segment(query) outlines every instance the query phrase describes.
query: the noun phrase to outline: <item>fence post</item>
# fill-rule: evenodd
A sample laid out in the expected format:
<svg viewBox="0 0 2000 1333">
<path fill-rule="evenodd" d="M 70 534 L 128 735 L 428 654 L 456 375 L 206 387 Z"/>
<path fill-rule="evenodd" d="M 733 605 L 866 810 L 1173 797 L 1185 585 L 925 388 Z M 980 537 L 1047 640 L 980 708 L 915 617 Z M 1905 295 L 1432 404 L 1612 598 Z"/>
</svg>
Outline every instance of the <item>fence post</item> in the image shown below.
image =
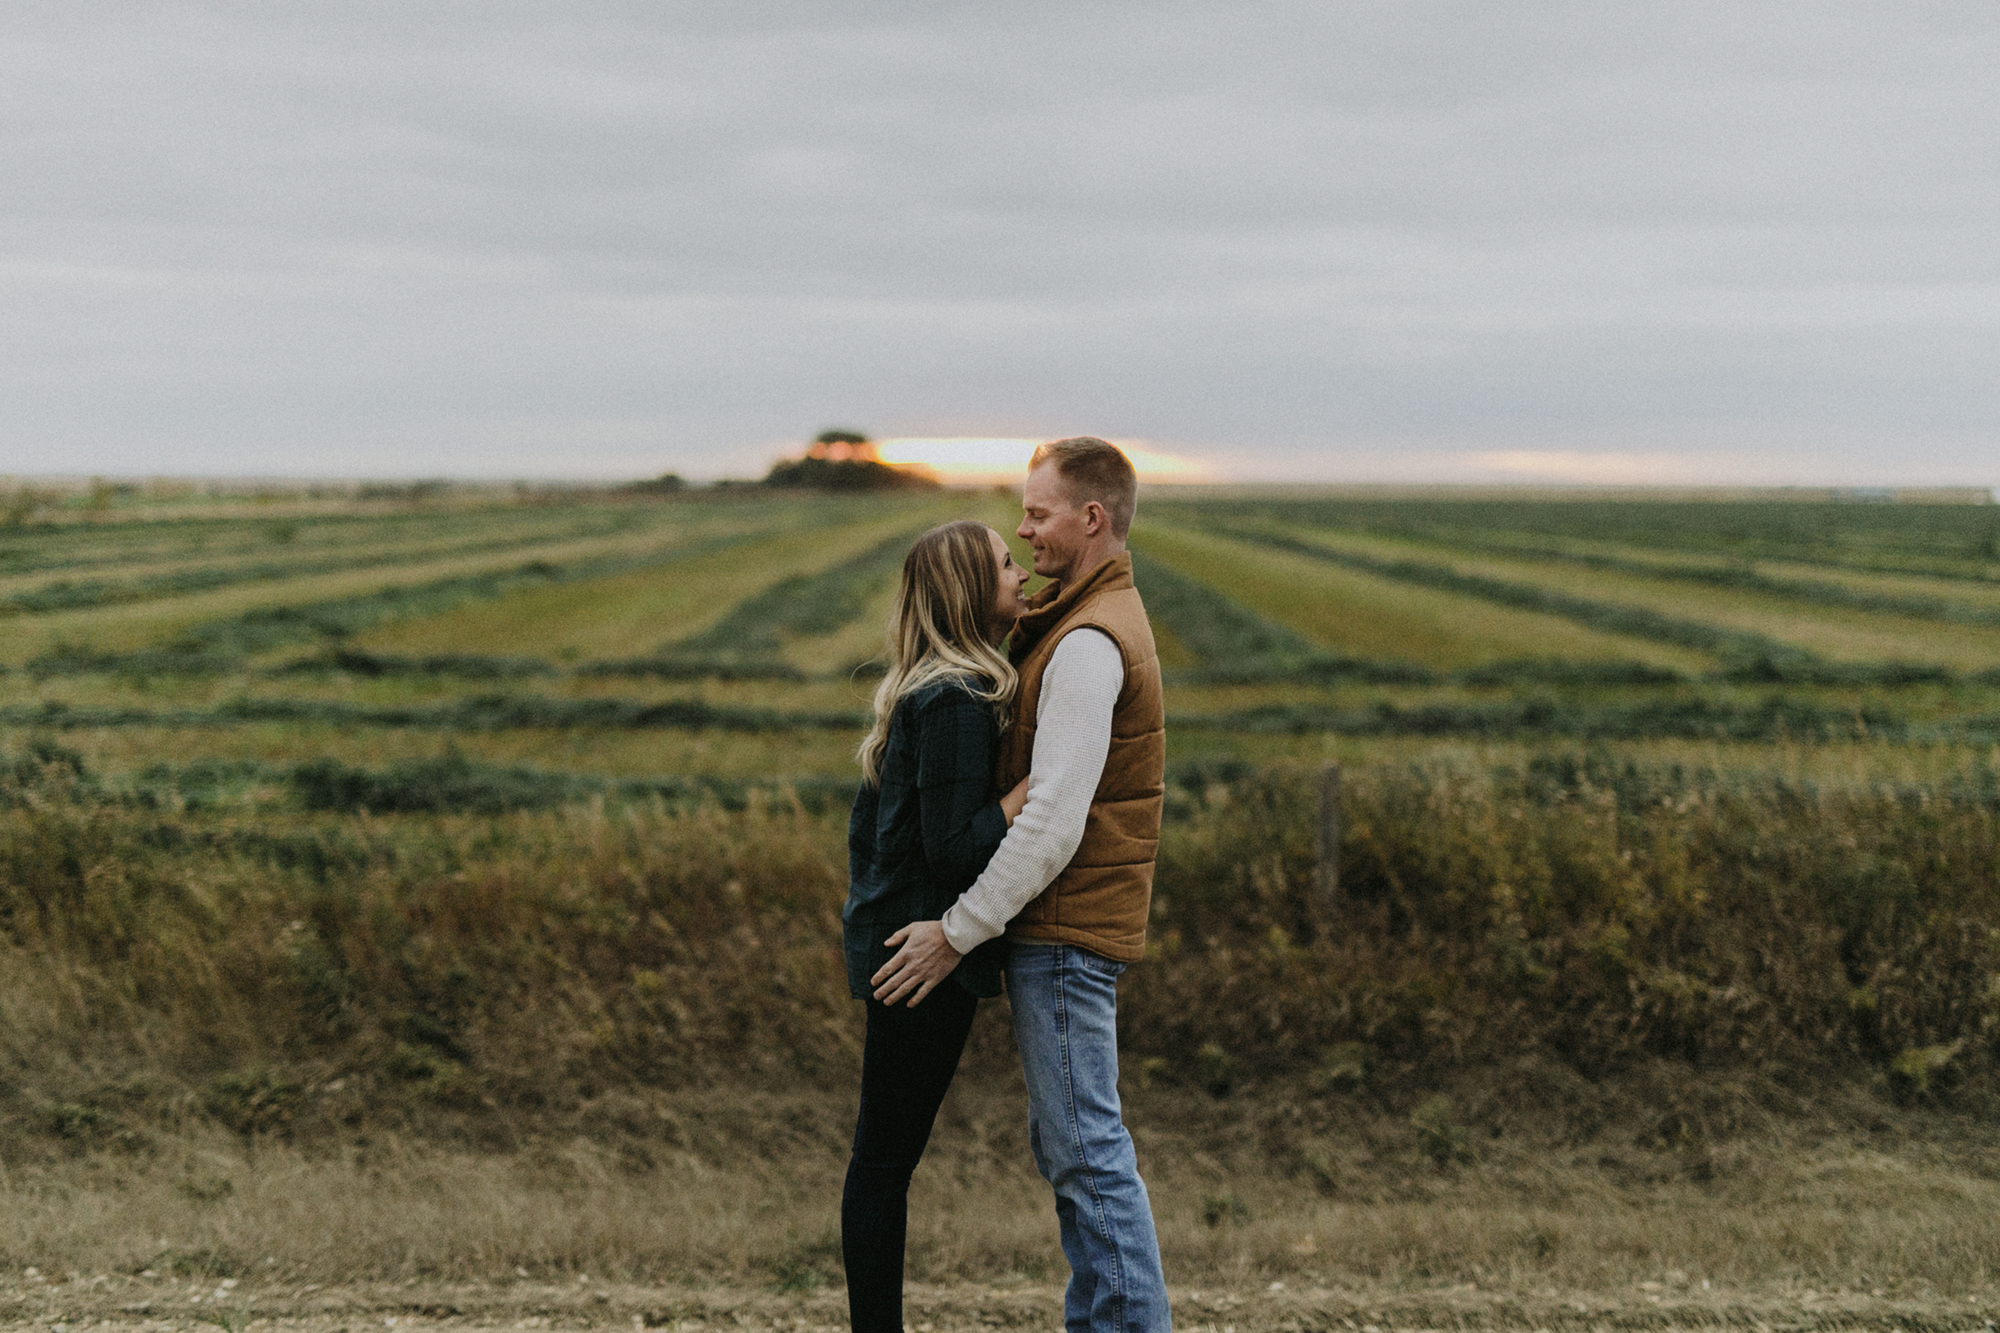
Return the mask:
<svg viewBox="0 0 2000 1333">
<path fill-rule="evenodd" d="M 1321 767 L 1319 787 L 1319 804 L 1315 843 L 1316 873 L 1320 915 L 1323 922 L 1330 920 L 1340 901 L 1341 774 L 1338 761 L 1328 761 Z"/>
</svg>

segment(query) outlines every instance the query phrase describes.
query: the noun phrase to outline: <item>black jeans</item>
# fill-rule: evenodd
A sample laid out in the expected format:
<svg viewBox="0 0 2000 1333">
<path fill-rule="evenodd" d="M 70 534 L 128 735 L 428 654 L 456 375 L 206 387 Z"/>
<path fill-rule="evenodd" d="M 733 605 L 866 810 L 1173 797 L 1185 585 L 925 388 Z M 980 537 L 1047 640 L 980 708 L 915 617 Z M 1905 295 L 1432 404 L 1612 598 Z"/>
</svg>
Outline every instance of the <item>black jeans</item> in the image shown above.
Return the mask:
<svg viewBox="0 0 2000 1333">
<path fill-rule="evenodd" d="M 913 1009 L 868 1000 L 860 1111 L 842 1200 L 841 1235 L 852 1329 L 857 1333 L 902 1333 L 902 1291 L 907 1224 L 907 1195 L 910 1178 L 925 1149 L 938 1110 L 956 1070 L 979 1001 L 949 977 Z"/>
</svg>

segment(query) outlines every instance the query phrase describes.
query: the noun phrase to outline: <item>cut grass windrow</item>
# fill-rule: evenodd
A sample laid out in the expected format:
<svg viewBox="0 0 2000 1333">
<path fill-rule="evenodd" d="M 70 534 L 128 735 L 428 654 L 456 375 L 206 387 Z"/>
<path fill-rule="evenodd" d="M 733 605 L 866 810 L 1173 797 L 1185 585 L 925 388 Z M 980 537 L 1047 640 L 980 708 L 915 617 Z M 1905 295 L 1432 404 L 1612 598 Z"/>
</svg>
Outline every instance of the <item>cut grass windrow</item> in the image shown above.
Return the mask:
<svg viewBox="0 0 2000 1333">
<path fill-rule="evenodd" d="M 1763 573 L 1747 563 L 1711 564 L 1639 559 L 1602 552 L 1581 551 L 1530 541 L 1490 539 L 1450 532 L 1411 533 L 1407 535 L 1451 550 L 1562 564 L 1716 588 L 1777 596 L 1801 603 L 1948 623 L 2000 627 L 2000 607 L 1977 605 L 1914 592 L 1890 593 L 1860 588 L 1821 579 L 1786 577 Z"/>
<path fill-rule="evenodd" d="M 1676 684 L 1688 679 L 1680 672 L 1652 664 L 1628 661 L 1501 661 L 1444 673 L 1418 664 L 1330 653 L 1281 624 L 1251 610 L 1226 593 L 1136 550 L 1133 554 L 1135 575 L 1143 590 L 1149 616 L 1198 659 L 1196 667 L 1166 670 L 1170 681 L 1211 684 L 1328 684 L 1344 681 L 1386 684 L 1432 684 L 1449 682 L 1486 687 L 1535 684 L 1582 687 Z"/>
<path fill-rule="evenodd" d="M 1837 663 L 1801 648 L 1754 633 L 1667 615 L 1648 609 L 1588 599 L 1550 589 L 1474 574 L 1426 561 L 1384 558 L 1333 548 L 1265 528 L 1232 526 L 1218 529 L 1230 537 L 1304 555 L 1369 574 L 1565 619 L 1595 630 L 1714 653 L 1727 661 L 1717 678 L 1732 681 L 1812 684 L 1891 685 L 1946 682 L 1955 678 L 1949 670 L 1934 665 L 1902 662 Z"/>
<path fill-rule="evenodd" d="M 1836 706 L 1776 693 L 1750 701 L 1699 694 L 1680 694 L 1625 703 L 1589 703 L 1551 696 L 1484 702 L 1448 701 L 1405 706 L 1386 701 L 1351 709 L 1305 704 L 1272 704 L 1226 712 L 1170 714 L 1168 728 L 1244 734 L 1320 734 L 1362 737 L 1419 736 L 1490 738 L 1558 737 L 1597 740 L 1679 739 L 1992 743 L 2000 738 L 2000 717 L 1979 714 L 1918 723 L 1877 704 Z M 569 699 L 495 693 L 432 704 L 374 706 L 319 699 L 241 698 L 207 709 L 80 707 L 57 702 L 0 708 L 0 726 L 51 731 L 164 727 L 221 728 L 270 723 L 389 728 L 468 733 L 527 730 L 786 732 L 861 730 L 867 718 L 856 710 L 789 710 L 712 704 L 698 700 Z"/>
<path fill-rule="evenodd" d="M 78 755 L 42 739 L 0 763 L 0 806 L 8 792 L 49 785 L 44 771 L 53 768 L 70 797 L 139 808 L 193 812 L 263 800 L 273 791 L 305 811 L 340 813 L 495 815 L 513 811 L 545 809 L 592 800 L 661 801 L 673 806 L 713 806 L 740 811 L 758 794 L 779 802 L 795 799 L 811 814 L 851 804 L 857 780 L 849 776 L 805 775 L 750 781 L 699 775 L 616 777 L 491 763 L 456 754 L 404 760 L 371 769 L 324 757 L 298 763 L 275 763 L 249 759 L 214 759 L 155 765 L 108 780 L 90 771 Z"/>
<path fill-rule="evenodd" d="M 472 680 L 516 679 L 560 676 L 561 669 L 541 658 L 476 654 L 432 654 L 416 656 L 378 653 L 342 646 L 270 668 L 267 673 L 274 677 L 299 676 L 346 675 L 366 678 L 445 677 Z"/>
<path fill-rule="evenodd" d="M 1385 701 L 1364 709 L 1345 710 L 1297 704 L 1275 704 L 1227 713 L 1171 716 L 1169 727 L 1239 733 L 1325 734 L 1358 737 L 1402 736 L 1513 739 L 1540 737 L 1592 740 L 1691 739 L 1745 741 L 1838 741 L 1866 739 L 1895 742 L 1953 741 L 1986 745 L 2000 739 L 2000 717 L 1971 717 L 1947 722 L 1915 724 L 1880 706 L 1832 707 L 1778 694 L 1748 703 L 1695 695 L 1625 704 L 1582 706 L 1573 701 L 1545 697 L 1482 703 L 1442 703 L 1403 707 Z"/>
<path fill-rule="evenodd" d="M 1203 501 L 1199 506 L 1156 502 L 1152 512 L 1191 522 L 1274 522 L 1449 543 L 1467 539 L 1546 543 L 1565 540 L 1649 548 L 1676 555 L 1791 561 L 1870 573 L 1914 574 L 1990 585 L 2000 580 L 2000 509 L 1989 505 L 1955 504 L 1883 505 L 1820 502 L 1605 500 L 1332 498 Z"/>
<path fill-rule="evenodd" d="M 10 531 L 0 527 L 0 578 L 44 573 L 78 574 L 199 559 L 217 561 L 233 558 L 315 558 L 363 548 L 451 545 L 479 540 L 482 533 L 499 530 L 518 540 L 531 531 L 535 540 L 561 541 L 618 531 L 622 523 L 647 521 L 647 510 L 585 503 L 566 509 L 526 509 L 510 504 L 442 512 L 381 514 L 323 513 L 305 516 L 159 517 L 125 523 L 51 525 Z"/>
<path fill-rule="evenodd" d="M 1422 588 L 1185 524 L 1163 529 L 1155 524 L 1134 530 L 1136 548 L 1287 627 L 1333 654 L 1416 664 L 1441 672 L 1511 660 L 1611 662 L 1637 660 L 1692 676 L 1715 667 L 1714 655 L 1668 645 L 1644 643 L 1521 609 L 1476 601 L 1452 592 Z"/>
<path fill-rule="evenodd" d="M 41 737 L 0 758 L 0 808 L 27 791 L 61 789 L 71 799 L 145 809 L 193 813 L 278 798 L 310 812 L 487 815 L 552 808 L 596 800 L 744 809 L 754 798 L 797 803 L 813 815 L 850 806 L 859 782 L 853 775 L 802 774 L 754 779 L 730 779 L 698 774 L 615 776 L 482 761 L 456 752 L 368 767 L 324 757 L 293 763 L 240 759 L 210 759 L 156 764 L 108 778 L 95 772 L 74 752 Z M 1744 787 L 1770 786 L 1769 775 L 1706 769 L 1620 767 L 1600 752 L 1534 758 L 1528 768 L 1539 780 L 1538 799 L 1550 802 L 1589 786 L 1614 794 L 1621 810 L 1642 811 L 1665 800 L 1728 794 Z M 1180 825 L 1200 809 L 1205 793 L 1258 777 L 1254 764 L 1194 762 L 1168 765 L 1165 821 Z M 2000 773 L 1985 766 L 1932 783 L 1892 783 L 1886 788 L 1914 801 L 1941 798 L 1956 804 L 2000 811 Z M 1801 779 L 1799 792 L 1809 800 L 1816 786 Z"/>
<path fill-rule="evenodd" d="M 841 711 L 786 710 L 716 705 L 697 700 L 566 699 L 517 695 L 480 695 L 429 705 L 371 706 L 321 699 L 243 698 L 208 709 L 167 709 L 74 707 L 58 702 L 0 708 L 0 726 L 70 730 L 119 727 L 227 727 L 261 723 L 296 723 L 476 732 L 518 729 L 703 730 L 754 732 L 836 729 L 857 730 L 866 723 L 861 713 Z"/>
<path fill-rule="evenodd" d="M 183 596 L 246 584 L 406 564 L 421 560 L 463 556 L 566 540 L 611 536 L 641 528 L 638 515 L 617 515 L 617 521 L 602 522 L 553 535 L 545 531 L 457 543 L 434 544 L 420 549 L 374 549 L 309 558 L 201 566 L 113 579 L 60 580 L 0 596 L 0 617 L 43 614 Z"/>
<path fill-rule="evenodd" d="M 781 656 L 788 639 L 824 636 L 838 631 L 862 614 L 875 594 L 893 578 L 922 528 L 892 535 L 842 564 L 818 573 L 788 577 L 743 600 L 716 623 L 694 636 L 668 645 L 652 657 L 595 662 L 579 668 L 579 674 L 672 679 L 800 679 L 804 674 Z"/>
<path fill-rule="evenodd" d="M 370 593 L 295 605 L 262 608 L 188 628 L 167 645 L 123 652 L 104 652 L 78 645 L 61 645 L 28 661 L 28 671 L 38 679 L 88 674 L 205 676 L 235 670 L 250 656 L 298 642 L 338 642 L 388 621 L 437 614 L 471 602 L 492 600 L 529 589 L 576 582 L 665 566 L 709 554 L 763 534 L 754 529 L 641 553 L 557 563 L 538 559 L 507 569 L 450 577 L 412 586 L 384 588 Z"/>
<path fill-rule="evenodd" d="M 1133 551 L 1134 577 L 1143 589 L 1148 614 L 1197 658 L 1198 666 L 1173 672 L 1175 678 L 1208 683 L 1329 682 L 1339 680 L 1415 684 L 1435 682 L 1438 674 L 1415 664 L 1373 661 L 1329 653 L 1287 627 L 1251 611 L 1226 594 L 1180 572 L 1165 563 Z"/>
</svg>

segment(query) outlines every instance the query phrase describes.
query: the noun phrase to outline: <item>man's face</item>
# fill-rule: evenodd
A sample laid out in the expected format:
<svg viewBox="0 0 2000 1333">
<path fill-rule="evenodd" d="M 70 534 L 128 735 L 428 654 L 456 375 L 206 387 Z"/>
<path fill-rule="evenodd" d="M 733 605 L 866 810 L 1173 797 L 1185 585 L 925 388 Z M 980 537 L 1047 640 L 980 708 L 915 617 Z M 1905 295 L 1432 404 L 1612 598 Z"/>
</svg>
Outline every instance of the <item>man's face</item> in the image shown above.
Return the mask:
<svg viewBox="0 0 2000 1333">
<path fill-rule="evenodd" d="M 1023 490 L 1024 517 L 1016 533 L 1032 547 L 1034 574 L 1059 581 L 1069 578 L 1077 558 L 1087 544 L 1086 508 L 1072 504 L 1055 464 L 1046 463 L 1030 471 Z"/>
</svg>

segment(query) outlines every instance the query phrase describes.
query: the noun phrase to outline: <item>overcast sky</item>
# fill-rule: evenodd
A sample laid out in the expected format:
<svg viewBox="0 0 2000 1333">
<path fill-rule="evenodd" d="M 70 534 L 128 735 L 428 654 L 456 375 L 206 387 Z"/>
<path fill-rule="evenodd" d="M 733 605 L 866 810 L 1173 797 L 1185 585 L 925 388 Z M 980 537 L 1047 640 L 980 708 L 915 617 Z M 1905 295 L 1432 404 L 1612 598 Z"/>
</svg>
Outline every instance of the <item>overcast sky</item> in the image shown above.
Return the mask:
<svg viewBox="0 0 2000 1333">
<path fill-rule="evenodd" d="M 777 453 L 834 424 L 888 436 L 1044 437 L 1086 432 L 1142 442 L 1240 478 L 2000 484 L 2000 6 L 1989 0 L 1457 3 L 726 0 L 714 3 L 8 0 L 0 15 L 0 474 L 586 477 L 757 475 Z"/>
</svg>

